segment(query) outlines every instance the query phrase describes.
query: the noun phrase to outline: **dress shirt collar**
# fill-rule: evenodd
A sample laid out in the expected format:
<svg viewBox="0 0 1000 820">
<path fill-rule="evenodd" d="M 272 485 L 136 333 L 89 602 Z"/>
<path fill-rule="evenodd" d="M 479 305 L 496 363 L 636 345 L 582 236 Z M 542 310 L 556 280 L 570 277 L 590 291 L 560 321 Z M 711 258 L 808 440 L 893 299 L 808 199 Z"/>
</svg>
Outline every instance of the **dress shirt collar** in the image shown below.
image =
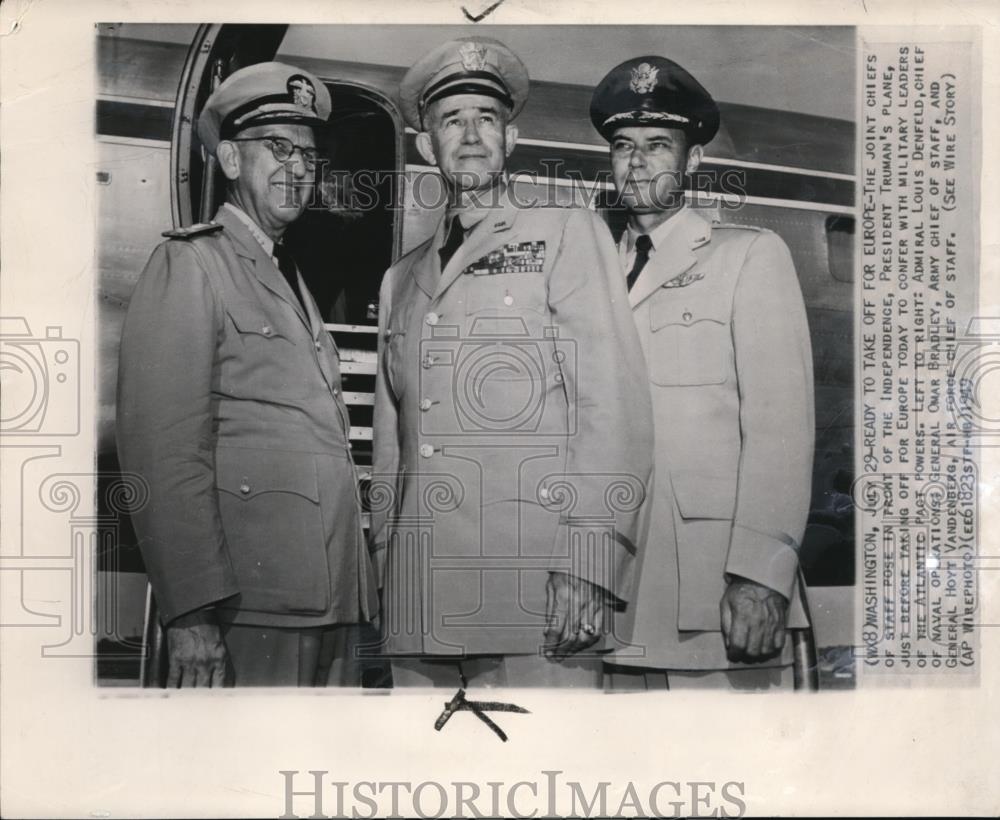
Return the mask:
<svg viewBox="0 0 1000 820">
<path fill-rule="evenodd" d="M 682 220 L 679 218 L 687 208 L 686 203 L 666 220 L 649 233 L 652 244 L 651 253 L 662 247 L 668 238 L 675 230 Z M 639 234 L 630 225 L 625 233 L 626 251 L 630 254 L 635 253 L 635 243 Z"/>
<path fill-rule="evenodd" d="M 462 203 L 448 209 L 445 221 L 446 235 L 453 218 L 458 217 L 466 234 L 473 228 L 485 219 L 488 214 L 506 206 L 509 201 L 508 180 L 506 172 L 494 187 L 484 191 L 472 192 L 462 197 Z"/>
</svg>

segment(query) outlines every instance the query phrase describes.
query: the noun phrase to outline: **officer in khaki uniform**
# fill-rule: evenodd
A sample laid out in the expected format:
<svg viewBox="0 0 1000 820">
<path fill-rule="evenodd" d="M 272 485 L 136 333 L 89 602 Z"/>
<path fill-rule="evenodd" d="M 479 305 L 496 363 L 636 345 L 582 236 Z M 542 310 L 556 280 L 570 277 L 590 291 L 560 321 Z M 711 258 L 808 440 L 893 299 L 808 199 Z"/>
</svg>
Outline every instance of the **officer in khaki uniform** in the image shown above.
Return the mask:
<svg viewBox="0 0 1000 820">
<path fill-rule="evenodd" d="M 599 656 L 580 657 L 610 626 L 610 610 L 630 600 L 635 576 L 639 509 L 650 469 L 651 411 L 641 353 L 611 235 L 597 216 L 585 209 L 526 207 L 508 188 L 502 171 L 518 135 L 512 121 L 523 105 L 530 85 L 524 65 L 505 45 L 489 38 L 474 37 L 444 43 L 412 67 L 401 84 L 402 108 L 424 158 L 440 170 L 450 203 L 434 235 L 400 259 L 385 275 L 380 296 L 379 353 L 374 422 L 373 550 L 384 579 L 382 619 L 395 685 L 457 685 L 457 658 L 466 677 L 478 684 L 598 686 L 602 675 Z"/>
<path fill-rule="evenodd" d="M 810 340 L 803 301 L 789 251 L 778 235 L 756 228 L 715 223 L 684 202 L 683 177 L 697 170 L 704 148 L 719 128 L 719 110 L 707 91 L 682 67 L 662 57 L 633 58 L 613 69 L 594 90 L 591 120 L 611 146 L 612 174 L 630 219 L 618 251 L 644 353 L 655 418 L 655 461 L 649 525 L 636 604 L 623 628 L 634 645 L 617 653 L 610 688 L 717 686 L 757 689 L 790 684 L 790 641 L 785 641 L 785 628 L 806 625 L 797 577 L 798 555 L 809 507 L 814 436 L 813 388 Z"/>
<path fill-rule="evenodd" d="M 302 213 L 312 184 L 316 159 L 313 126 L 323 123 L 331 112 L 328 91 L 313 75 L 282 63 L 263 63 L 234 72 L 208 99 L 199 121 L 199 136 L 227 177 L 227 200 L 211 223 L 167 233 L 171 238 L 155 249 L 132 295 L 122 337 L 118 395 L 118 444 L 122 467 L 149 482 L 149 503 L 133 514 L 140 545 L 167 635 L 170 686 L 323 684 L 352 666 L 345 654 L 349 625 L 367 621 L 377 610 L 377 589 L 362 532 L 360 502 L 348 439 L 349 419 L 341 396 L 337 350 L 293 261 L 280 242 L 284 229 Z"/>
</svg>

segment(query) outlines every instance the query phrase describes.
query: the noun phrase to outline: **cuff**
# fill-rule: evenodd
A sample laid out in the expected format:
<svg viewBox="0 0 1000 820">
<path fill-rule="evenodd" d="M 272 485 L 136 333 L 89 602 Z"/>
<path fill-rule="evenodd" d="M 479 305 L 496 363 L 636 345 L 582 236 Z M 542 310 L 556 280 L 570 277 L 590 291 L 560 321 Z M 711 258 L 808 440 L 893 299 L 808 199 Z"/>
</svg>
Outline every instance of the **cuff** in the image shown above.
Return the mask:
<svg viewBox="0 0 1000 820">
<path fill-rule="evenodd" d="M 168 624 L 177 617 L 220 602 L 240 592 L 230 570 L 223 568 L 217 568 L 207 575 L 202 575 L 182 583 L 168 584 L 153 584 L 153 590 L 159 611 L 159 618 L 163 624 Z"/>
<path fill-rule="evenodd" d="M 633 596 L 636 579 L 636 547 L 620 533 L 606 525 L 599 525 L 600 531 L 594 533 L 594 527 L 564 522 L 558 526 L 553 556 L 548 569 L 553 572 L 561 572 L 584 580 L 606 591 L 621 603 L 627 603 Z"/>
<path fill-rule="evenodd" d="M 767 534 L 736 523 L 733 528 L 730 548 L 725 568 L 726 575 L 740 576 L 779 592 L 787 599 L 791 600 L 798 566 L 798 554 L 790 537 L 779 534 Z"/>
</svg>

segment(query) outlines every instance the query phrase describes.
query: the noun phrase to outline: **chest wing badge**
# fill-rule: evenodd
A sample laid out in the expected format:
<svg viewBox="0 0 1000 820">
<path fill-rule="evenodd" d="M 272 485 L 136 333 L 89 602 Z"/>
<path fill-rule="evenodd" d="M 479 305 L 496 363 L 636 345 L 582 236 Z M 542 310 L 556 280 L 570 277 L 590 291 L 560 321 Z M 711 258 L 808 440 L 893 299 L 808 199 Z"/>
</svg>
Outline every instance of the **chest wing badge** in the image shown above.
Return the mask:
<svg viewBox="0 0 1000 820">
<path fill-rule="evenodd" d="M 704 272 L 691 270 L 683 273 L 666 282 L 662 287 L 665 288 L 676 288 L 685 287 L 704 278 Z"/>
</svg>

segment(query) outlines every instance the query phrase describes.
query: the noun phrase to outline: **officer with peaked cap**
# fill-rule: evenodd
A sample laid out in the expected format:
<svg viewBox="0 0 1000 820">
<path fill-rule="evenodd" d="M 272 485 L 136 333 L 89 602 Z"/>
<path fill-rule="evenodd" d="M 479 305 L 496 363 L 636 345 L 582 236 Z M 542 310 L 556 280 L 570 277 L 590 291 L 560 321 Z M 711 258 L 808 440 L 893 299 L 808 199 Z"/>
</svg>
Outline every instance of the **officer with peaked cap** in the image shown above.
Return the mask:
<svg viewBox="0 0 1000 820">
<path fill-rule="evenodd" d="M 778 236 L 761 228 L 713 223 L 684 201 L 684 180 L 699 169 L 704 148 L 720 127 L 719 109 L 707 91 L 683 68 L 664 57 L 644 56 L 628 60 L 611 70 L 594 91 L 590 114 L 595 127 L 609 142 L 612 175 L 629 220 L 619 246 L 620 261 L 645 356 L 655 421 L 654 491 L 648 499 L 649 524 L 637 597 L 622 626 L 642 655 L 631 649 L 618 652 L 607 680 L 612 688 L 708 686 L 759 688 L 791 684 L 785 628 L 806 625 L 798 578 L 798 554 L 809 508 L 814 437 L 812 362 L 804 305 L 789 250 Z"/>
<path fill-rule="evenodd" d="M 330 97 L 324 85 L 310 73 L 281 63 L 262 63 L 236 71 L 208 98 L 197 126 L 204 149 L 214 153 L 227 182 L 226 200 L 213 222 L 168 232 L 169 239 L 155 249 L 131 297 L 121 344 L 118 402 L 118 446 L 123 469 L 141 475 L 149 485 L 149 504 L 133 513 L 143 557 L 166 631 L 169 659 L 167 686 L 304 685 L 360 681 L 339 676 L 349 665 L 345 652 L 352 627 L 376 614 L 377 592 L 362 533 L 360 504 L 349 443 L 349 420 L 342 396 L 337 352 L 295 263 L 281 242 L 285 229 L 301 215 L 308 201 L 317 159 L 313 129 L 330 116 Z"/>
<path fill-rule="evenodd" d="M 616 129 L 626 126 L 658 127 L 683 131 L 691 145 L 705 145 L 713 139 L 719 128 L 720 112 L 714 100 L 701 84 L 680 65 L 661 57 L 640 57 L 627 61 L 614 69 L 602 80 L 593 94 L 590 115 L 595 128 L 610 142 Z"/>
<path fill-rule="evenodd" d="M 456 659 L 469 682 L 508 685 L 599 686 L 602 663 L 590 650 L 610 627 L 610 610 L 630 599 L 634 580 L 638 511 L 650 467 L 651 417 L 641 353 L 610 233 L 602 221 L 588 209 L 544 207 L 517 200 L 504 171 L 519 134 L 513 121 L 526 101 L 530 81 L 523 63 L 502 42 L 478 36 L 452 40 L 431 51 L 408 71 L 400 86 L 400 104 L 426 163 L 437 168 L 448 202 L 434 235 L 397 261 L 385 276 L 381 290 L 374 430 L 373 554 L 383 580 L 384 638 L 396 685 L 456 685 L 460 681 Z"/>
<path fill-rule="evenodd" d="M 424 117 L 430 104 L 445 97 L 466 94 L 489 96 L 501 102 L 506 110 L 508 121 L 513 121 L 522 110 L 529 94 L 529 76 L 523 62 L 501 42 L 488 37 L 470 37 L 451 41 L 429 52 L 409 69 L 400 84 L 400 102 L 407 124 L 419 132 L 424 131 Z"/>
</svg>

